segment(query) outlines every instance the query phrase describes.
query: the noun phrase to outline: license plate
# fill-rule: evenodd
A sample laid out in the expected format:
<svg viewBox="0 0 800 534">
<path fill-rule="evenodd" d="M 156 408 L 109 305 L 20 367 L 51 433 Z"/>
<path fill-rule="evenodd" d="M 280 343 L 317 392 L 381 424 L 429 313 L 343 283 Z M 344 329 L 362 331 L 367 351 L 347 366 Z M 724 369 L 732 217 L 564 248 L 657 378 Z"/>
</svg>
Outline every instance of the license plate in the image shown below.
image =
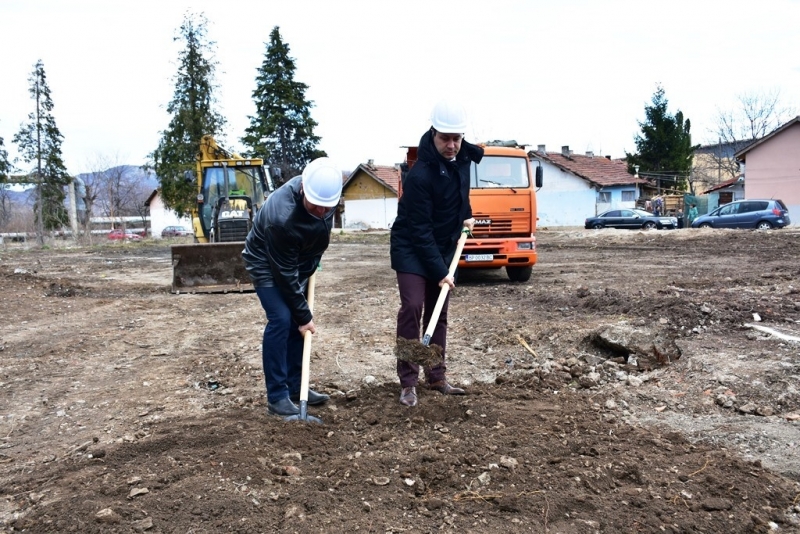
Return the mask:
<svg viewBox="0 0 800 534">
<path fill-rule="evenodd" d="M 486 261 L 493 261 L 493 254 L 467 254 L 465 258 L 467 262 Z"/>
</svg>

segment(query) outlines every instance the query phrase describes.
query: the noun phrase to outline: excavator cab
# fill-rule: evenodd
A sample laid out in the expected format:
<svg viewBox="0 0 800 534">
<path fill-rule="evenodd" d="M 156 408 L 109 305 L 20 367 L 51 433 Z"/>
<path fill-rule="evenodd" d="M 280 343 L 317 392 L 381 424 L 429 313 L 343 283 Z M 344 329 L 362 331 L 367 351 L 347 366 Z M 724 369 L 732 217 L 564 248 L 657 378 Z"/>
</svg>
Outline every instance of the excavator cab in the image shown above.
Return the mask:
<svg viewBox="0 0 800 534">
<path fill-rule="evenodd" d="M 198 184 L 197 207 L 193 214 L 193 225 L 195 233 L 195 244 L 188 245 L 178 244 L 172 246 L 173 293 L 204 293 L 253 290 L 241 256 L 245 239 L 252 226 L 254 216 L 274 188 L 269 171 L 258 158 L 244 158 L 217 145 L 212 136 L 204 136 L 200 144 L 196 177 Z"/>
<path fill-rule="evenodd" d="M 229 166 L 225 161 L 219 166 L 204 167 L 201 191 L 202 203 L 199 202 L 200 224 L 204 236 L 208 242 L 229 242 L 244 241 L 251 226 L 254 213 L 264 202 L 269 191 L 268 182 L 263 166 Z"/>
</svg>

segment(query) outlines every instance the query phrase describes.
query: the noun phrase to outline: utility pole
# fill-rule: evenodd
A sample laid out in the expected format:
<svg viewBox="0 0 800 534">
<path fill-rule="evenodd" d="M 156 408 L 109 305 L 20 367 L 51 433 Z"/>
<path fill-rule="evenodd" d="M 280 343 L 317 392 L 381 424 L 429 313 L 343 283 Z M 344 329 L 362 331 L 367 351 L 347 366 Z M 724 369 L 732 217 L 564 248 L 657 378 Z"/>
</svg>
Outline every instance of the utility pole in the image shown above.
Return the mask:
<svg viewBox="0 0 800 534">
<path fill-rule="evenodd" d="M 78 240 L 78 225 L 77 212 L 76 189 L 74 179 L 70 179 L 68 186 L 69 200 L 69 214 L 70 226 L 72 230 L 73 239 L 76 243 Z"/>
</svg>

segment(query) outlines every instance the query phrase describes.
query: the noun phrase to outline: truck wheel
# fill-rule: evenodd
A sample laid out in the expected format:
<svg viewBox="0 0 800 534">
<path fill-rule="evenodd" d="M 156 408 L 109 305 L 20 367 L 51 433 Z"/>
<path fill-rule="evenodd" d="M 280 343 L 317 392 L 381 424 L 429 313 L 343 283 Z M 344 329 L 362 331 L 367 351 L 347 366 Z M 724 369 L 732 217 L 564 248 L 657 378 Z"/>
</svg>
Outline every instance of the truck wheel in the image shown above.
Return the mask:
<svg viewBox="0 0 800 534">
<path fill-rule="evenodd" d="M 532 272 L 532 266 L 516 267 L 506 266 L 507 275 L 510 280 L 516 282 L 524 282 L 529 280 L 531 276 Z"/>
</svg>

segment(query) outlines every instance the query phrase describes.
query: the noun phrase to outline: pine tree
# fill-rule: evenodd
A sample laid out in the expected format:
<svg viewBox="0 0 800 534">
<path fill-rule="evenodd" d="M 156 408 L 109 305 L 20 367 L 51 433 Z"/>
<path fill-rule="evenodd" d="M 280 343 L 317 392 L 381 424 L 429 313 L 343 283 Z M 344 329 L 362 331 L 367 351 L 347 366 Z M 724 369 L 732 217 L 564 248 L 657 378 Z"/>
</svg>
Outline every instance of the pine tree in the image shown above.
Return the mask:
<svg viewBox="0 0 800 534">
<path fill-rule="evenodd" d="M 0 183 L 4 182 L 7 179 L 12 167 L 8 159 L 8 153 L 5 148 L 4 141 L 3 137 L 0 137 Z"/>
<path fill-rule="evenodd" d="M 283 182 L 299 173 L 310 160 L 327 154 L 315 148 L 321 139 L 313 133 L 318 123 L 311 118 L 310 109 L 314 104 L 304 96 L 308 86 L 294 80 L 295 62 L 289 55 L 289 46 L 282 41 L 279 28 L 275 26 L 271 32 L 264 60 L 257 72 L 256 87 L 252 94 L 256 107 L 256 115 L 249 116 L 250 125 L 241 141 L 248 149 L 245 154 L 252 157 L 262 157 L 271 167 L 280 169 Z"/>
<path fill-rule="evenodd" d="M 0 228 L 2 228 L 8 221 L 10 217 L 10 204 L 8 194 L 8 187 L 7 180 L 12 168 L 8 158 L 8 154 L 5 148 L 3 137 L 0 137 Z"/>
<path fill-rule="evenodd" d="M 17 145 L 23 161 L 29 164 L 36 163 L 35 169 L 31 169 L 30 174 L 35 174 L 37 183 L 36 219 L 39 243 L 43 244 L 44 230 L 58 228 L 67 223 L 68 219 L 64 203 L 65 197 L 64 186 L 68 184 L 70 179 L 62 159 L 61 145 L 63 137 L 56 125 L 52 111 L 54 106 L 42 62 L 38 60 L 29 78 L 31 98 L 35 101 L 35 110 L 28 115 L 29 123 L 23 124 L 12 140 Z"/>
<path fill-rule="evenodd" d="M 692 165 L 693 153 L 699 145 L 692 145 L 690 131 L 691 125 L 689 119 L 684 119 L 683 113 L 679 111 L 674 115 L 668 114 L 668 102 L 663 88 L 659 85 L 652 98 L 651 105 L 645 107 L 645 121 L 639 123 L 642 133 L 635 136 L 637 150 L 635 154 L 626 153 L 629 171 L 633 172 L 634 166 L 638 166 L 640 175 L 650 173 L 659 178 L 675 179 L 675 187 L 680 190 L 685 190 Z"/>
<path fill-rule="evenodd" d="M 187 14 L 174 41 L 185 41 L 185 47 L 179 54 L 179 68 L 174 78 L 175 88 L 173 98 L 166 108 L 172 117 L 168 127 L 163 132 L 158 146 L 151 155 L 154 170 L 160 181 L 162 198 L 166 204 L 181 216 L 191 211 L 196 205 L 197 187 L 195 169 L 200 140 L 206 134 L 220 136 L 226 123 L 225 119 L 216 109 L 217 105 L 215 75 L 216 63 L 213 59 L 215 43 L 206 39 L 208 20 L 202 15 L 191 15 Z M 190 182 L 184 178 L 189 175 L 194 177 Z"/>
</svg>

